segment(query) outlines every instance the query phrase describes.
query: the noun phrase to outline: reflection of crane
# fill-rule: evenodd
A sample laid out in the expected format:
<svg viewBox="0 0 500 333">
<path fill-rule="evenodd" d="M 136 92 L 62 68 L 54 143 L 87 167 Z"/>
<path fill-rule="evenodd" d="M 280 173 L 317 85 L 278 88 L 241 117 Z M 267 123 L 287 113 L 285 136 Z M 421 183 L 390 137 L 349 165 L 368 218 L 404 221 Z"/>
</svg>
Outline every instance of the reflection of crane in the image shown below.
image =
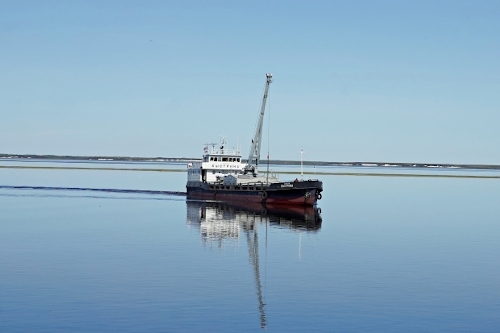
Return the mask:
<svg viewBox="0 0 500 333">
<path fill-rule="evenodd" d="M 260 268 L 258 234 L 258 222 L 272 225 L 278 225 L 280 229 L 289 228 L 300 231 L 311 232 L 317 232 L 321 227 L 322 221 L 318 207 L 279 207 L 256 205 L 232 205 L 228 203 L 216 202 L 196 201 L 186 200 L 187 210 L 187 224 L 199 228 L 204 246 L 208 244 L 217 245 L 219 249 L 223 247 L 223 242 L 238 241 L 244 232 L 246 236 L 249 256 L 248 260 L 252 268 L 256 287 L 261 329 L 267 329 L 267 318 L 265 312 L 265 306 L 260 276 Z M 299 260 L 301 247 L 301 238 L 299 238 Z"/>
<path fill-rule="evenodd" d="M 265 304 L 263 300 L 261 283 L 260 278 L 259 262 L 258 245 L 258 237 L 256 229 L 254 224 L 251 224 L 250 227 L 246 226 L 245 230 L 247 238 L 249 254 L 249 260 L 252 265 L 254 272 L 254 276 L 257 288 L 257 294 L 259 303 L 259 307 L 261 328 L 264 329 L 266 328 L 266 317 L 264 309 Z"/>
</svg>

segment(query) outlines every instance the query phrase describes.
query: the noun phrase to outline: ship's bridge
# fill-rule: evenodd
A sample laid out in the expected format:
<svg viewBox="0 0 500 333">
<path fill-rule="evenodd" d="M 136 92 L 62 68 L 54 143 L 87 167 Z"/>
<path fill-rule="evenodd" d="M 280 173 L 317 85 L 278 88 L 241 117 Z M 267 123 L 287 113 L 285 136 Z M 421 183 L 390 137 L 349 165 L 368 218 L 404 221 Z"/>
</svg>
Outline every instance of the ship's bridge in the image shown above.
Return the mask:
<svg viewBox="0 0 500 333">
<path fill-rule="evenodd" d="M 241 156 L 235 155 L 214 155 L 208 154 L 203 156 L 203 162 L 241 162 Z"/>
<path fill-rule="evenodd" d="M 241 154 L 239 149 L 229 149 L 225 148 L 224 141 L 220 148 L 216 148 L 214 143 L 211 148 L 205 145 L 201 168 L 204 170 L 208 170 L 215 175 L 219 171 L 222 174 L 236 174 L 243 170 L 244 166 L 241 162 Z M 221 172 L 221 170 L 226 170 Z"/>
<path fill-rule="evenodd" d="M 244 166 L 241 162 L 241 156 L 236 151 L 230 152 L 226 152 L 206 153 L 203 157 L 201 168 L 205 170 L 215 171 L 216 170 L 228 170 L 239 171 L 243 170 Z"/>
<path fill-rule="evenodd" d="M 222 181 L 225 177 L 230 175 L 236 177 L 241 174 L 242 174 L 245 166 L 242 162 L 240 150 L 238 149 L 226 149 L 224 140 L 220 146 L 213 144 L 206 144 L 204 148 L 204 153 L 201 162 L 195 162 L 188 164 L 188 182 L 195 181 L 214 183 Z"/>
<path fill-rule="evenodd" d="M 215 148 L 215 145 L 212 145 L 212 147 L 205 146 L 204 151 L 203 158 L 203 162 L 241 162 L 241 153 L 239 149 L 228 149 L 221 145 L 220 148 Z"/>
</svg>

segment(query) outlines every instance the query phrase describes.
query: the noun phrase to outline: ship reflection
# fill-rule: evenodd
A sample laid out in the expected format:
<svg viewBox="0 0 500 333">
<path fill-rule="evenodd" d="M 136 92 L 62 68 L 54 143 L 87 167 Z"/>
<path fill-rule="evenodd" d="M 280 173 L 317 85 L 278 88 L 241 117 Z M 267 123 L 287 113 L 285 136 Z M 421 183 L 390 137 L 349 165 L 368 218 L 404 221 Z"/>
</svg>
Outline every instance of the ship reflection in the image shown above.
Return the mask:
<svg viewBox="0 0 500 333">
<path fill-rule="evenodd" d="M 219 202 L 193 201 L 187 200 L 187 224 L 192 227 L 199 228 L 204 246 L 211 246 L 215 244 L 220 248 L 227 242 L 238 242 L 241 235 L 245 237 L 248 245 L 249 261 L 252 267 L 257 290 L 257 296 L 259 304 L 260 325 L 263 330 L 267 327 L 267 322 L 260 278 L 258 234 L 257 229 L 258 224 L 270 225 L 281 228 L 289 228 L 315 232 L 320 229 L 322 220 L 319 207 L 279 207 L 259 204 L 239 205 Z"/>
<path fill-rule="evenodd" d="M 195 227 L 199 227 L 204 241 L 210 242 L 239 237 L 240 228 L 253 228 L 255 223 L 267 223 L 272 226 L 284 228 L 296 229 L 310 231 L 318 231 L 321 227 L 322 220 L 321 215 L 321 209 L 317 207 L 273 206 L 258 204 L 235 204 L 223 202 L 201 201 L 186 201 L 187 207 L 187 224 Z"/>
</svg>

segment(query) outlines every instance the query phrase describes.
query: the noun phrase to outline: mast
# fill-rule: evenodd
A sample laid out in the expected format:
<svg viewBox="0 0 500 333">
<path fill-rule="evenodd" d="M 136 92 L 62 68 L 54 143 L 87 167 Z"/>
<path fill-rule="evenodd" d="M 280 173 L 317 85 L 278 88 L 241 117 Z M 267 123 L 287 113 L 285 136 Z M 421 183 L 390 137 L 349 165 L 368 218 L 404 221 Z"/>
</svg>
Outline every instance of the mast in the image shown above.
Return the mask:
<svg viewBox="0 0 500 333">
<path fill-rule="evenodd" d="M 262 133 L 263 121 L 270 83 L 272 82 L 272 73 L 266 73 L 266 82 L 265 89 L 261 106 L 259 119 L 257 124 L 255 134 L 251 144 L 250 151 L 247 163 L 246 170 L 251 170 L 255 173 L 257 169 L 260 160 L 260 156 Z"/>
</svg>

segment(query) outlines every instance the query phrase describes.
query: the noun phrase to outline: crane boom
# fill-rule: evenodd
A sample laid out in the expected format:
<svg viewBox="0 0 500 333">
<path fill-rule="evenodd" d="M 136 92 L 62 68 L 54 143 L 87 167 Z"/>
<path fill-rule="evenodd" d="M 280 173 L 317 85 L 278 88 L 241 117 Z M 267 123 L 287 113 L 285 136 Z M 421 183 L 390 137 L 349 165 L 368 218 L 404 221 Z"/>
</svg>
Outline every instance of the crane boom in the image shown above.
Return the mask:
<svg viewBox="0 0 500 333">
<path fill-rule="evenodd" d="M 251 169 L 256 171 L 260 160 L 260 155 L 262 135 L 263 120 L 264 116 L 265 110 L 268 94 L 270 84 L 272 81 L 272 73 L 266 73 L 266 84 L 264 93 L 258 122 L 256 128 L 255 134 L 251 144 L 249 156 L 246 169 Z"/>
</svg>

